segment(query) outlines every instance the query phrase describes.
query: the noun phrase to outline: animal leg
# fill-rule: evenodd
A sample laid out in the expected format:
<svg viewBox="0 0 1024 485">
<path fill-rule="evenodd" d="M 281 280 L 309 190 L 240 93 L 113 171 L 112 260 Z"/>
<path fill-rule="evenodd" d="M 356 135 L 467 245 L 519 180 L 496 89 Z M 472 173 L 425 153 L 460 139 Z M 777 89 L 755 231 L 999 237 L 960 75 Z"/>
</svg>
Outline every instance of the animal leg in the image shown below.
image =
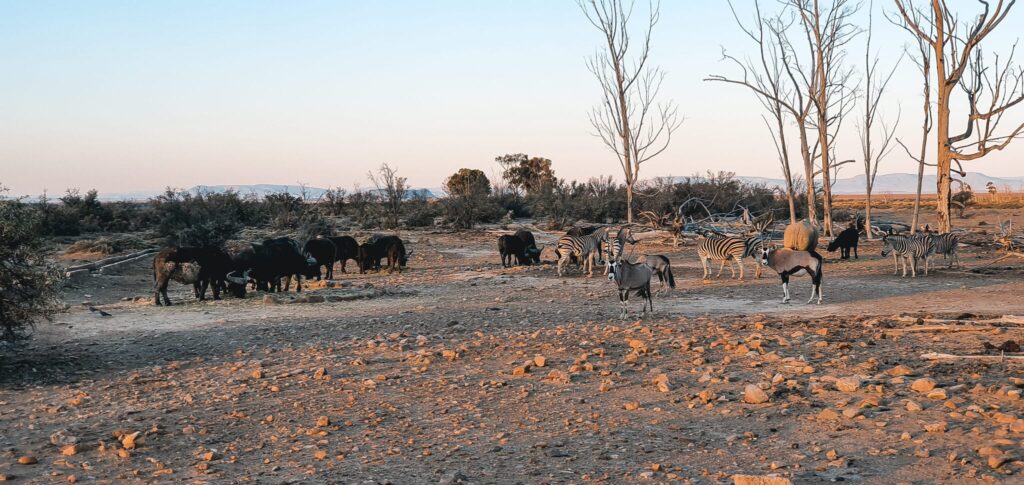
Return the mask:
<svg viewBox="0 0 1024 485">
<path fill-rule="evenodd" d="M 707 262 L 707 258 L 702 257 L 701 259 L 701 263 L 703 268 L 703 280 L 708 280 L 709 274 L 709 270 Z"/>
<path fill-rule="evenodd" d="M 784 292 L 784 297 L 783 302 L 784 304 L 789 302 L 790 301 L 790 297 L 788 287 L 788 281 L 784 281 L 782 285 Z"/>
<path fill-rule="evenodd" d="M 744 270 L 745 270 L 742 258 L 737 257 L 736 259 L 735 257 L 736 262 L 739 267 L 740 271 L 739 275 L 739 279 L 741 282 L 744 278 Z M 730 262 L 730 267 L 732 267 L 731 264 Z"/>
<path fill-rule="evenodd" d="M 720 269 L 717 275 L 716 274 L 716 279 L 720 277 L 724 269 L 725 264 L 729 261 L 727 260 L 722 260 L 720 265 Z M 730 263 L 730 268 L 732 272 L 732 267 Z"/>
<path fill-rule="evenodd" d="M 899 274 L 899 270 L 900 266 L 899 261 L 899 257 L 894 251 L 893 255 L 894 259 L 894 273 L 892 274 L 896 275 Z M 905 273 L 904 271 L 904 275 L 905 277 Z"/>
</svg>

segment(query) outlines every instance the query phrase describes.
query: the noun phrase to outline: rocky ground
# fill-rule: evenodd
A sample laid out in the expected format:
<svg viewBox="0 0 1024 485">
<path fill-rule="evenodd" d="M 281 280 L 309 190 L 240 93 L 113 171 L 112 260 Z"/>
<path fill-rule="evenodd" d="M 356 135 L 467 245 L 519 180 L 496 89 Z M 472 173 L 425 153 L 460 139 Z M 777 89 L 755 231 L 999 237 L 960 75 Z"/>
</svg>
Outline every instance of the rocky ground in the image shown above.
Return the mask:
<svg viewBox="0 0 1024 485">
<path fill-rule="evenodd" d="M 406 233 L 416 253 L 402 275 L 339 275 L 338 281 L 304 293 L 196 303 L 180 285 L 171 295 L 180 305 L 165 309 L 149 305 L 147 263 L 124 275 L 91 277 L 67 291 L 72 310 L 38 329 L 34 341 L 0 351 L 0 476 L 11 482 L 421 483 L 744 483 L 739 475 L 773 475 L 799 483 L 842 481 L 883 484 L 985 481 L 1020 483 L 1024 472 L 1024 366 L 1012 344 L 1024 341 L 1024 323 L 984 321 L 1003 315 L 1024 315 L 1024 269 L 1012 261 L 984 267 L 996 254 L 966 249 L 963 271 L 939 267 L 929 277 L 899 278 L 877 243 L 864 243 L 857 261 L 827 261 L 823 306 L 802 304 L 811 291 L 806 277 L 793 281 L 794 304 L 783 305 L 776 275 L 752 281 L 750 260 L 745 282 L 724 278 L 703 283 L 693 249 L 646 241 L 636 251 L 670 255 L 680 287 L 655 298 L 655 316 L 640 320 L 636 301 L 629 319 L 620 321 L 613 284 L 600 275 L 556 277 L 553 266 L 501 269 L 491 233 L 448 234 Z M 930 360 L 927 352 L 983 358 Z M 85 308 L 90 304 L 113 315 L 105 318 Z"/>
</svg>

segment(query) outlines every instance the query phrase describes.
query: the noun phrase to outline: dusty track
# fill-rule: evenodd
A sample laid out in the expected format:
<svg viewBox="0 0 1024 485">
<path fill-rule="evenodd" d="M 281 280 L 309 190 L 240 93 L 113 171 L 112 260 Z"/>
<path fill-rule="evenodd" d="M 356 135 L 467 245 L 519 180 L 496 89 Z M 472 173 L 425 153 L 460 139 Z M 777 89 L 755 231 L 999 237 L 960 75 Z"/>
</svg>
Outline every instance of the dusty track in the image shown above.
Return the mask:
<svg viewBox="0 0 1024 485">
<path fill-rule="evenodd" d="M 303 292 L 317 296 L 370 295 L 354 301 L 265 304 L 260 294 L 243 301 L 193 302 L 180 285 L 171 299 L 187 302 L 167 309 L 120 299 L 147 295 L 151 279 L 144 266 L 125 276 L 100 276 L 67 293 L 74 310 L 40 329 L 31 344 L 0 357 L 0 473 L 16 480 L 51 482 L 67 478 L 124 481 L 418 483 L 460 480 L 479 483 L 660 482 L 729 483 L 732 473 L 780 474 L 802 484 L 842 479 L 871 483 L 935 483 L 982 477 L 1011 483 L 1024 471 L 1024 402 L 1019 397 L 1022 364 L 934 363 L 919 359 L 924 352 L 980 353 L 984 342 L 1023 341 L 1024 329 L 1015 327 L 980 332 L 900 334 L 896 315 L 1024 314 L 1024 270 L 998 269 L 988 276 L 943 269 L 916 279 L 893 277 L 891 261 L 878 258 L 878 245 L 862 245 L 860 261 L 829 261 L 825 270 L 825 305 L 807 307 L 808 280 L 794 281 L 794 304 L 780 305 L 781 289 L 774 273 L 752 282 L 753 265 L 747 261 L 747 282 L 724 279 L 704 284 L 692 249 L 649 244 L 638 250 L 671 255 L 681 287 L 655 300 L 656 317 L 643 321 L 620 321 L 612 285 L 601 276 L 556 278 L 553 266 L 501 269 L 491 234 L 447 235 L 412 233 L 413 269 L 401 275 L 340 275 L 351 287 Z M 65 457 L 49 438 L 60 429 L 78 439 L 76 454 Z M 947 395 L 931 398 L 910 388 L 911 381 L 931 377 Z M 771 401 L 759 405 L 742 402 L 746 385 L 763 385 Z M 113 433 L 140 431 L 143 438 L 134 450 L 125 450 Z M 856 391 L 838 391 L 834 380 L 859 375 Z M 971 253 L 962 258 L 968 268 L 992 260 L 992 255 Z M 114 315 L 103 319 L 79 306 L 87 300 Z M 39 464 L 17 465 L 21 456 L 35 457 Z M 907 377 L 891 370 L 901 364 L 910 370 Z M 544 367 L 523 365 L 540 355 Z"/>
</svg>

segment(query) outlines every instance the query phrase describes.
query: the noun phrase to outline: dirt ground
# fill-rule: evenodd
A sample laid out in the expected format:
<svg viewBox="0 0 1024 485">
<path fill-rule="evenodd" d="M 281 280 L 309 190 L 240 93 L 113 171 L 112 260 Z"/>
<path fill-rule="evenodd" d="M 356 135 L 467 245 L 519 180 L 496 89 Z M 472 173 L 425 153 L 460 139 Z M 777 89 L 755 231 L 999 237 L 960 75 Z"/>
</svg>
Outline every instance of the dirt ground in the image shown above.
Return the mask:
<svg viewBox="0 0 1024 485">
<path fill-rule="evenodd" d="M 881 259 L 879 242 L 862 242 L 857 260 L 841 261 L 827 254 L 823 305 L 805 305 L 810 279 L 797 277 L 791 285 L 795 301 L 784 306 L 778 277 L 769 271 L 755 281 L 751 259 L 743 282 L 723 277 L 704 284 L 693 246 L 644 241 L 635 252 L 669 255 L 679 287 L 655 297 L 655 316 L 639 320 L 640 301 L 633 302 L 629 319 L 621 321 L 613 284 L 600 274 L 557 277 L 553 265 L 501 269 L 492 230 L 453 234 L 419 231 L 402 233 L 415 252 L 404 274 L 336 274 L 336 283 L 296 293 L 198 302 L 183 285 L 172 286 L 173 308 L 151 306 L 149 261 L 121 276 L 94 276 L 66 291 L 71 310 L 37 329 L 34 340 L 0 351 L 0 475 L 13 482 L 301 483 L 733 483 L 734 474 L 782 476 L 798 483 L 845 481 L 874 484 L 1024 481 L 1024 364 L 1020 359 L 927 360 L 923 353 L 1000 356 L 984 345 L 1024 341 L 1024 324 L 969 322 L 1024 312 L 1024 260 L 987 265 L 998 255 L 987 249 L 963 248 L 964 270 L 947 269 L 940 257 L 928 277 L 904 278 L 892 275 L 892 259 Z M 938 329 L 918 317 L 961 319 L 965 324 Z M 537 232 L 539 242 L 552 242 L 557 235 Z M 88 310 L 89 304 L 112 314 L 106 318 Z"/>
</svg>

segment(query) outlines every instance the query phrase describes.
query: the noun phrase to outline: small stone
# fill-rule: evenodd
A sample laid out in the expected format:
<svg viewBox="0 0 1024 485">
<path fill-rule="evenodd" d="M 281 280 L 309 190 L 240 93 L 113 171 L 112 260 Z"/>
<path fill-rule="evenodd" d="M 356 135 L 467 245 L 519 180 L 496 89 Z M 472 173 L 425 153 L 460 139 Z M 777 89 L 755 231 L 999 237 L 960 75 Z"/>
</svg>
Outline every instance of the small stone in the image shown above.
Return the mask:
<svg viewBox="0 0 1024 485">
<path fill-rule="evenodd" d="M 533 362 L 536 367 L 544 367 L 546 363 L 546 359 L 544 356 L 538 355 L 533 358 Z"/>
<path fill-rule="evenodd" d="M 831 421 L 839 419 L 839 414 L 835 410 L 827 408 L 818 413 L 817 418 L 822 421 Z"/>
<path fill-rule="evenodd" d="M 862 382 L 860 378 L 855 376 L 850 376 L 837 379 L 835 383 L 836 389 L 842 392 L 853 392 L 857 391 L 860 387 Z"/>
<path fill-rule="evenodd" d="M 931 399 L 938 400 L 943 400 L 947 399 L 947 393 L 945 389 L 937 388 L 932 390 L 927 393 L 927 397 Z"/>
<path fill-rule="evenodd" d="M 22 456 L 18 458 L 18 463 L 22 465 L 29 465 L 38 464 L 38 460 L 34 457 L 25 455 L 27 456 Z"/>
<path fill-rule="evenodd" d="M 924 409 L 918 402 L 911 400 L 907 400 L 905 406 L 908 412 L 918 412 Z"/>
<path fill-rule="evenodd" d="M 912 369 L 904 365 L 899 365 L 886 371 L 886 375 L 887 374 L 894 377 L 900 377 L 909 375 L 913 373 Z"/>
<path fill-rule="evenodd" d="M 717 395 L 714 390 L 710 389 L 706 389 L 698 393 L 698 398 L 705 404 L 716 399 Z"/>
<path fill-rule="evenodd" d="M 659 391 L 663 393 L 667 393 L 670 391 L 669 380 L 667 374 L 661 373 L 656 376 L 651 382 L 657 387 Z"/>
<path fill-rule="evenodd" d="M 261 370 L 257 369 L 257 370 L 252 371 L 251 376 L 254 379 L 260 379 L 264 376 L 263 375 Z"/>
<path fill-rule="evenodd" d="M 936 380 L 929 378 L 921 378 L 914 381 L 911 385 L 911 389 L 918 392 L 925 393 L 930 391 L 934 389 L 937 385 Z"/>
<path fill-rule="evenodd" d="M 848 407 L 843 410 L 842 414 L 846 417 L 852 419 L 857 417 L 861 415 L 862 413 L 861 409 L 854 407 Z"/>
<path fill-rule="evenodd" d="M 641 407 L 639 402 L 632 401 L 624 404 L 623 407 L 625 410 L 632 411 L 637 410 Z"/>
<path fill-rule="evenodd" d="M 321 416 L 317 419 L 316 423 L 316 427 L 326 427 L 330 425 L 330 420 L 328 416 Z"/>
<path fill-rule="evenodd" d="M 761 404 L 769 401 L 770 398 L 768 394 L 758 386 L 753 384 L 750 384 L 745 387 L 744 392 L 743 401 L 750 404 Z"/>
<path fill-rule="evenodd" d="M 78 442 L 78 438 L 72 435 L 66 430 L 60 430 L 50 435 L 50 441 L 52 445 L 59 446 L 71 444 L 75 444 Z"/>
<path fill-rule="evenodd" d="M 318 461 L 326 459 L 327 455 L 326 451 L 322 450 L 317 450 L 314 454 L 314 459 L 318 460 Z"/>
<path fill-rule="evenodd" d="M 125 450 L 131 450 L 135 448 L 137 443 L 136 443 L 138 438 L 142 433 L 137 431 L 132 433 L 123 435 L 119 438 Z"/>
<path fill-rule="evenodd" d="M 78 453 L 78 449 L 76 444 L 70 444 L 62 447 L 60 451 L 63 456 L 73 456 Z"/>
<path fill-rule="evenodd" d="M 1007 458 L 1001 455 L 999 456 L 989 456 L 987 460 L 987 464 L 993 469 L 997 469 L 1003 466 L 1007 462 Z"/>
<path fill-rule="evenodd" d="M 202 454 L 201 456 L 201 460 L 209 462 L 214 460 L 219 459 L 219 455 L 212 451 L 208 451 L 208 452 Z"/>
<path fill-rule="evenodd" d="M 747 475 L 733 475 L 732 477 L 734 485 L 792 485 L 792 482 L 787 478 L 775 475 L 765 475 L 761 476 Z"/>
<path fill-rule="evenodd" d="M 1017 419 L 1010 427 L 1010 431 L 1017 433 L 1024 433 L 1024 419 Z"/>
<path fill-rule="evenodd" d="M 936 423 L 925 424 L 925 431 L 932 433 L 944 433 L 948 428 L 948 423 L 944 421 L 934 422 Z"/>
<path fill-rule="evenodd" d="M 449 349 L 444 349 L 446 350 L 442 350 L 442 357 L 450 361 L 454 361 L 458 358 L 458 354 L 454 351 Z"/>
</svg>

